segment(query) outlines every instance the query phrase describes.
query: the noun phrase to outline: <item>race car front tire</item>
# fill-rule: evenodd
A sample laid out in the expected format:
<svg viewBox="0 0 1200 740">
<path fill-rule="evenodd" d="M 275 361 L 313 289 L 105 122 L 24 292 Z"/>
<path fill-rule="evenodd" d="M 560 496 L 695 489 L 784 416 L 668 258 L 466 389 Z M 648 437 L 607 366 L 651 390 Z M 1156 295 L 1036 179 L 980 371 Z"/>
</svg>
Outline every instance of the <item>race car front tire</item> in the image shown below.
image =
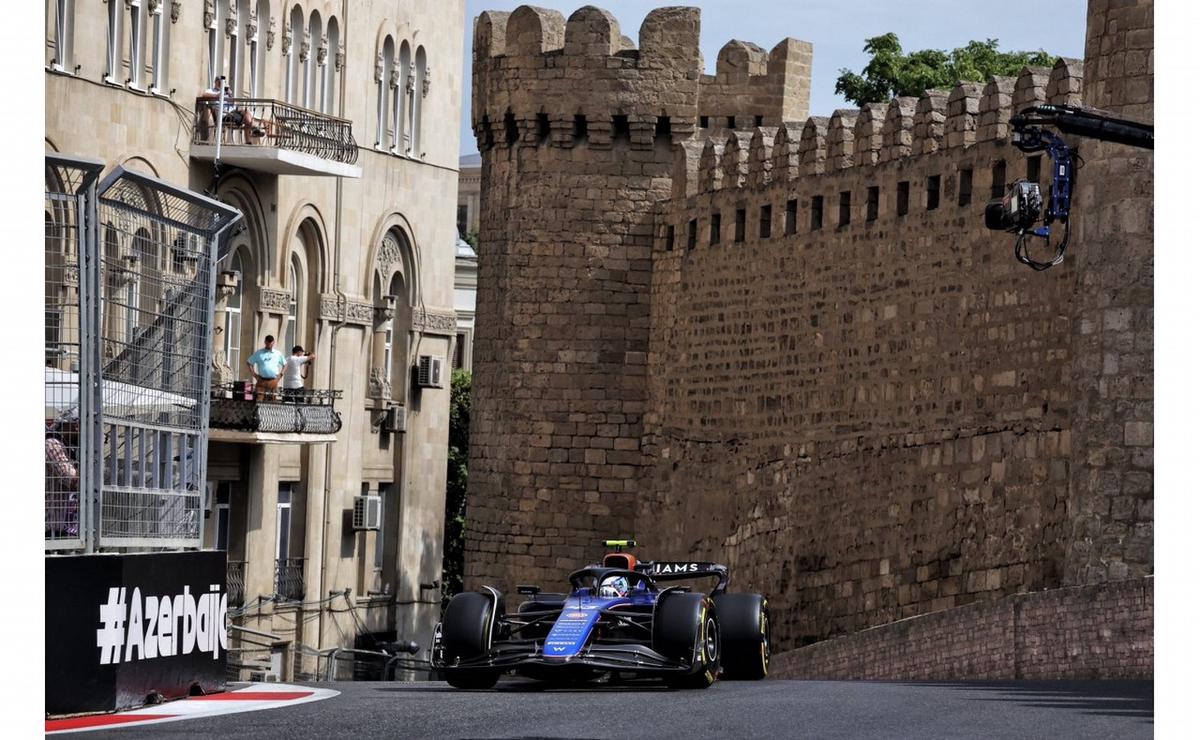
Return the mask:
<svg viewBox="0 0 1200 740">
<path fill-rule="evenodd" d="M 652 648 L 665 657 L 690 663 L 692 668 L 687 674 L 669 677 L 668 684 L 678 688 L 708 688 L 717 678 L 721 657 L 721 633 L 713 603 L 706 595 L 680 592 L 669 592 L 660 597 L 654 613 L 652 639 Z"/>
<path fill-rule="evenodd" d="M 721 628 L 722 644 L 722 680 L 757 680 L 767 677 L 770 657 L 770 624 L 766 598 L 759 594 L 739 593 L 717 594 L 713 599 Z"/>
<path fill-rule="evenodd" d="M 494 686 L 501 672 L 484 668 L 456 668 L 453 664 L 461 660 L 470 660 L 484 655 L 490 650 L 493 633 L 498 625 L 497 610 L 503 610 L 503 605 L 484 593 L 464 592 L 454 596 L 447 605 L 442 622 L 442 645 L 447 666 L 444 671 L 447 682 L 456 688 L 465 689 L 485 689 Z"/>
</svg>

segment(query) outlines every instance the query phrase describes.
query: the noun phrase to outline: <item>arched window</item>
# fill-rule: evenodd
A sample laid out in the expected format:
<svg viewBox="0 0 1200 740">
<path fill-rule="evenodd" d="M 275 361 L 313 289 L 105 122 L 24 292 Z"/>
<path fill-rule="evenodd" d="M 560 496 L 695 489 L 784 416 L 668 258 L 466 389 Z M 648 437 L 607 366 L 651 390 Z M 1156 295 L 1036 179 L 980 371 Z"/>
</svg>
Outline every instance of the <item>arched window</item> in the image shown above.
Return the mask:
<svg viewBox="0 0 1200 740">
<path fill-rule="evenodd" d="M 151 237 L 146 229 L 138 229 L 134 236 L 134 254 L 138 261 L 138 270 L 136 292 L 132 294 L 131 308 L 137 312 L 135 320 L 130 322 L 131 341 L 133 331 L 136 327 L 152 323 L 160 311 L 161 281 L 158 244 Z"/>
<path fill-rule="evenodd" d="M 150 18 L 152 38 L 151 65 L 152 73 L 150 91 L 156 94 L 166 94 L 169 88 L 168 83 L 169 37 L 170 20 L 165 17 L 163 3 L 159 2 Z"/>
<path fill-rule="evenodd" d="M 142 89 L 146 68 L 147 26 L 148 16 L 146 8 L 146 0 L 130 0 L 129 8 L 130 20 L 130 37 L 129 82 L 130 86 L 136 89 Z"/>
<path fill-rule="evenodd" d="M 120 75 L 119 71 L 122 61 L 121 57 L 123 45 L 123 15 L 122 10 L 124 6 L 122 2 L 109 2 L 108 7 L 108 20 L 107 37 L 105 82 L 116 84 L 120 84 Z"/>
<path fill-rule="evenodd" d="M 300 48 L 303 42 L 304 32 L 304 24 L 303 11 L 299 5 L 294 5 L 289 18 L 290 38 L 290 44 L 288 48 L 288 61 L 286 71 L 285 95 L 287 102 L 298 105 L 300 97 L 300 88 L 302 84 L 302 71 L 300 57 Z"/>
<path fill-rule="evenodd" d="M 224 349 L 229 367 L 233 369 L 235 375 L 241 371 L 240 351 L 242 327 L 242 314 L 244 290 L 244 263 L 242 250 L 238 249 L 234 253 L 230 261 L 229 269 L 238 275 L 236 287 L 228 300 L 225 317 L 224 335 Z"/>
<path fill-rule="evenodd" d="M 237 0 L 237 17 L 230 34 L 229 63 L 228 83 L 234 96 L 240 96 L 245 94 L 247 56 L 245 46 L 248 41 L 243 34 L 248 33 L 250 22 L 250 0 Z"/>
<path fill-rule="evenodd" d="M 411 54 L 409 44 L 405 40 L 401 45 L 399 61 L 398 83 L 393 104 L 393 125 L 394 137 L 391 147 L 392 151 L 398 154 L 407 153 L 408 147 L 406 112 L 409 108 L 410 95 L 408 91 L 411 77 Z"/>
<path fill-rule="evenodd" d="M 406 366 L 406 342 L 398 342 L 398 322 L 401 316 L 400 305 L 406 301 L 403 276 L 397 272 L 392 278 L 387 294 L 395 297 L 397 308 L 396 316 L 389 324 L 386 331 L 384 340 L 385 354 L 385 377 L 392 379 L 393 397 L 397 397 L 396 391 L 401 389 L 396 383 L 397 369 L 402 371 Z"/>
<path fill-rule="evenodd" d="M 417 48 L 414 66 L 414 72 L 410 79 L 412 81 L 410 93 L 410 107 L 411 123 L 409 127 L 410 135 L 410 140 L 408 152 L 411 156 L 422 157 L 423 153 L 421 149 L 421 121 L 422 103 L 426 82 L 426 55 L 423 46 Z"/>
<path fill-rule="evenodd" d="M 376 139 L 376 147 L 381 149 L 388 146 L 389 130 L 392 125 L 389 112 L 389 94 L 394 94 L 393 85 L 393 56 L 395 52 L 393 39 L 389 36 L 385 38 L 380 55 L 378 77 L 377 134 Z"/>
<path fill-rule="evenodd" d="M 318 79 L 321 75 L 321 71 L 318 67 L 318 50 L 321 44 L 322 34 L 322 25 L 319 12 L 313 9 L 309 19 L 308 32 L 309 53 L 304 68 L 304 89 L 302 106 L 315 110 L 319 104 L 317 93 Z"/>
<path fill-rule="evenodd" d="M 57 71 L 73 72 L 74 0 L 51 0 L 47 9 L 47 26 L 48 66 Z"/>
<path fill-rule="evenodd" d="M 337 19 L 330 17 L 327 29 L 327 54 L 325 64 L 325 71 L 322 100 L 322 111 L 328 113 L 336 112 L 337 88 L 337 56 L 340 44 L 340 31 Z"/>
<path fill-rule="evenodd" d="M 263 27 L 271 22 L 270 6 L 268 0 L 258 0 L 256 17 L 255 32 L 249 39 L 250 49 L 249 59 L 250 69 L 250 80 L 249 89 L 251 97 L 262 97 L 262 77 L 266 64 L 266 46 L 262 41 L 264 32 Z"/>
<path fill-rule="evenodd" d="M 224 27 L 229 5 L 222 0 L 217 0 L 213 5 L 214 11 L 208 31 L 209 37 L 209 62 L 208 73 L 205 83 L 207 87 L 217 76 L 224 74 L 225 61 Z"/>
</svg>

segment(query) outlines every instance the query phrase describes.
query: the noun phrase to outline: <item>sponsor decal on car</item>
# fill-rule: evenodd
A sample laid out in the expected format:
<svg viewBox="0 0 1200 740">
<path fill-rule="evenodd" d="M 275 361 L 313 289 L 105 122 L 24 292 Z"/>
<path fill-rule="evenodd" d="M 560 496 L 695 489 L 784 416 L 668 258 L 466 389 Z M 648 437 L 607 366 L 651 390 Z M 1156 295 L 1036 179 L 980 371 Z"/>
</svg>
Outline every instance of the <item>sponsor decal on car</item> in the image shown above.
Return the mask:
<svg viewBox="0 0 1200 740">
<path fill-rule="evenodd" d="M 654 563 L 650 572 L 652 575 L 673 574 L 697 572 L 701 570 L 700 563 Z"/>
</svg>

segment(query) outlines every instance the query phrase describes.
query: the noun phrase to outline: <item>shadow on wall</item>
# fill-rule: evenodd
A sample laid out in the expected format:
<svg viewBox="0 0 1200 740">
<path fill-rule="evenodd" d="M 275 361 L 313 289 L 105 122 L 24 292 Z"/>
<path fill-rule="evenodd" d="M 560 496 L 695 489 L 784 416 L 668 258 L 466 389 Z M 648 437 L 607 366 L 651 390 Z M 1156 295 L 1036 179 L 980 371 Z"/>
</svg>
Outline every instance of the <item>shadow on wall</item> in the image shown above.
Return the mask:
<svg viewBox="0 0 1200 740">
<path fill-rule="evenodd" d="M 1079 710 L 1087 714 L 1120 717 L 1142 717 L 1152 722 L 1154 713 L 1153 692 L 1153 681 L 1123 680 L 1105 681 L 972 681 L 950 682 L 897 682 L 904 685 L 947 688 L 976 693 L 971 699 L 977 701 L 1015 703 L 1034 709 L 1062 709 Z"/>
</svg>

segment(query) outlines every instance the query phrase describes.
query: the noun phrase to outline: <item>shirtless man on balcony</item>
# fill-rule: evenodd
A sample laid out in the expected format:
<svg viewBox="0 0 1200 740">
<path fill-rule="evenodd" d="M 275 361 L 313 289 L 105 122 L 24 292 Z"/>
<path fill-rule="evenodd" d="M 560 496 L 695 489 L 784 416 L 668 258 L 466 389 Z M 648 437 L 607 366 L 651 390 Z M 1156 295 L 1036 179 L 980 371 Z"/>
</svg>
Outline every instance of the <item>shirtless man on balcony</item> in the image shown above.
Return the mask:
<svg viewBox="0 0 1200 740">
<path fill-rule="evenodd" d="M 251 112 L 244 107 L 238 107 L 233 101 L 230 88 L 224 85 L 224 77 L 216 77 L 213 87 L 204 90 L 200 97 L 205 100 L 220 101 L 222 88 L 224 92 L 223 115 L 224 123 L 242 127 L 248 139 L 251 136 L 260 137 L 264 136 L 266 132 L 258 126 Z M 223 104 L 215 102 L 206 106 L 206 113 L 214 129 L 217 123 L 215 113 L 216 109 Z"/>
</svg>

